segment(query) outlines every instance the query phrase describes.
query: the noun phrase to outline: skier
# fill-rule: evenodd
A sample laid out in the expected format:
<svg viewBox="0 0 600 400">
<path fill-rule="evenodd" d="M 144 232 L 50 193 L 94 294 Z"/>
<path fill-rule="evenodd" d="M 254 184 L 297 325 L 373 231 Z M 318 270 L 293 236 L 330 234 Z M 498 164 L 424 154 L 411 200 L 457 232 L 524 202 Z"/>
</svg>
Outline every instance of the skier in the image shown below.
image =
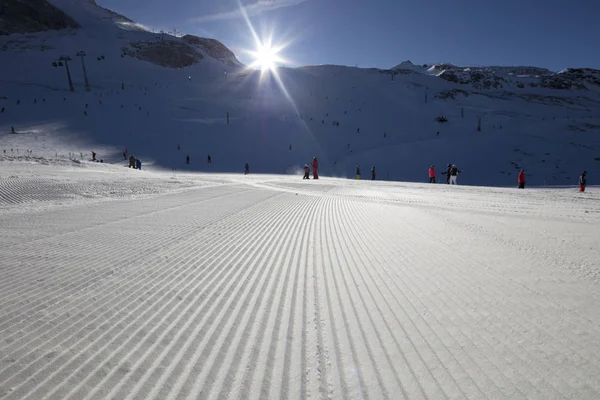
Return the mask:
<svg viewBox="0 0 600 400">
<path fill-rule="evenodd" d="M 318 162 L 317 157 L 314 157 L 312 161 L 313 177 L 313 179 L 319 179 L 318 174 Z"/>
<path fill-rule="evenodd" d="M 245 164 L 244 170 L 245 169 L 244 175 L 245 173 L 245 175 L 249 173 L 249 165 L 247 161 Z"/>
<path fill-rule="evenodd" d="M 518 175 L 518 185 L 519 189 L 524 189 L 526 181 L 525 180 L 525 174 L 523 169 L 521 169 Z"/>
<path fill-rule="evenodd" d="M 450 172 L 450 184 L 455 185 L 457 184 L 457 178 L 458 174 L 462 172 L 462 171 L 458 169 L 456 165 L 452 165 Z"/>
<path fill-rule="evenodd" d="M 212 164 L 212 160 L 210 154 L 207 156 L 207 162 L 208 164 Z"/>
<path fill-rule="evenodd" d="M 136 159 L 136 168 L 139 170 L 143 169 L 142 168 L 142 164 L 140 160 L 138 159 Z"/>
<path fill-rule="evenodd" d="M 310 169 L 308 165 L 309 164 L 305 164 L 304 169 L 304 174 L 303 179 L 310 179 L 309 177 Z"/>
<path fill-rule="evenodd" d="M 133 154 L 129 157 L 129 168 L 136 168 L 136 159 Z"/>
<path fill-rule="evenodd" d="M 372 180 L 375 180 L 376 179 L 376 175 L 375 166 L 372 166 L 371 172 Z"/>
<path fill-rule="evenodd" d="M 356 167 L 356 179 L 359 180 L 360 180 L 361 174 L 360 170 L 360 166 L 358 164 Z"/>
<path fill-rule="evenodd" d="M 96 154 L 93 150 L 92 153 L 92 161 L 96 161 Z"/>
<path fill-rule="evenodd" d="M 447 169 L 446 171 L 441 173 L 442 175 L 446 175 L 446 184 L 450 184 L 451 176 L 452 165 L 450 164 L 447 165 Z"/>
<path fill-rule="evenodd" d="M 588 172 L 584 171 L 583 172 L 579 178 L 580 189 L 579 192 L 585 192 L 585 188 L 587 184 L 587 180 L 586 177 L 587 173 Z"/>
<path fill-rule="evenodd" d="M 429 181 L 429 183 L 436 183 L 436 181 L 435 166 L 433 165 L 432 164 L 428 171 Z"/>
<path fill-rule="evenodd" d="M 188 154 L 186 157 L 186 164 L 190 164 L 190 158 Z"/>
<path fill-rule="evenodd" d="M 16 133 L 14 127 L 15 126 L 11 126 L 11 133 L 14 133 L 12 134 Z"/>
</svg>

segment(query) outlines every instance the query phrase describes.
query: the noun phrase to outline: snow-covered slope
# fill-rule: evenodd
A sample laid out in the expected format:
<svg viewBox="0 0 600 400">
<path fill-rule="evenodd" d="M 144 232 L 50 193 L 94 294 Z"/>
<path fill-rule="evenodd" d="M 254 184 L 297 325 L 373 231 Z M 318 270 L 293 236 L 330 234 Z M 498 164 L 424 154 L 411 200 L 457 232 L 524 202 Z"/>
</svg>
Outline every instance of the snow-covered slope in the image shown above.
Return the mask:
<svg viewBox="0 0 600 400">
<path fill-rule="evenodd" d="M 375 164 L 381 179 L 420 181 L 427 179 L 427 168 L 434 163 L 440 171 L 448 163 L 457 163 L 463 172 L 458 182 L 468 184 L 514 185 L 517 168 L 526 168 L 530 184 L 574 184 L 581 170 L 589 171 L 591 183 L 600 170 L 600 99 L 599 72 L 594 70 L 566 70 L 557 74 L 533 67 L 460 68 L 452 65 L 418 66 L 407 61 L 389 70 L 326 66 L 278 69 L 278 78 L 245 69 L 230 51 L 217 41 L 189 36 L 180 38 L 148 32 L 128 19 L 97 6 L 92 0 L 51 0 L 53 4 L 72 17 L 82 28 L 0 37 L 0 62 L 3 66 L 0 95 L 0 156 L 31 150 L 34 155 L 48 157 L 83 153 L 86 160 L 94 149 L 106 162 L 118 162 L 125 147 L 146 162 L 167 168 L 225 172 L 240 171 L 247 160 L 255 172 L 284 173 L 294 171 L 317 155 L 322 174 L 351 178 L 358 163 L 366 171 Z M 69 64 L 75 91 L 70 93 L 65 67 L 51 66 L 62 54 L 74 58 Z M 82 66 L 76 52 L 86 51 L 85 62 L 91 90 L 86 93 Z M 441 114 L 449 119 L 443 124 L 435 121 Z M 213 164 L 206 165 L 207 154 L 212 155 Z M 188 154 L 192 163 L 184 164 Z"/>
<path fill-rule="evenodd" d="M 488 188 L 389 182 L 361 182 L 329 178 L 307 182 L 288 176 L 153 173 L 100 164 L 47 166 L 17 162 L 0 167 L 0 397 L 4 400 L 205 399 L 557 399 L 600 399 L 600 284 L 599 189 L 577 195 L 573 189 L 536 189 Z"/>
</svg>

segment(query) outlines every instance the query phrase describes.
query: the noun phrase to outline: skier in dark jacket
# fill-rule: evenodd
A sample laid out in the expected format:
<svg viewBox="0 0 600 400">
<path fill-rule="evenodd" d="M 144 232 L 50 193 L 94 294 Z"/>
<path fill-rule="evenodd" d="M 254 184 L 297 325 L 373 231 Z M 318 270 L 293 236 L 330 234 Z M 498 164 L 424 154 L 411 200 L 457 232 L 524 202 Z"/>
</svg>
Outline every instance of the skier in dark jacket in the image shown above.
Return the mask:
<svg viewBox="0 0 600 400">
<path fill-rule="evenodd" d="M 142 164 L 140 160 L 138 159 L 136 159 L 136 168 L 139 170 L 143 169 L 142 168 Z"/>
<path fill-rule="evenodd" d="M 129 157 L 129 168 L 136 168 L 136 159 L 133 154 Z"/>
<path fill-rule="evenodd" d="M 372 166 L 371 172 L 372 180 L 375 180 L 376 179 L 376 175 L 375 166 Z"/>
<path fill-rule="evenodd" d="M 580 192 L 585 192 L 585 190 L 587 183 L 587 172 L 585 171 L 583 171 L 579 178 Z"/>
<path fill-rule="evenodd" d="M 448 164 L 447 166 L 447 170 L 443 172 L 441 172 L 442 175 L 446 175 L 446 183 L 449 184 L 450 184 L 450 180 L 452 167 L 452 164 Z"/>
<path fill-rule="evenodd" d="M 249 173 L 249 165 L 247 161 L 245 164 L 244 170 L 246 171 L 244 173 L 245 175 Z"/>
<path fill-rule="evenodd" d="M 361 176 L 360 166 L 358 164 L 356 167 L 356 179 L 359 180 L 360 180 Z"/>
<path fill-rule="evenodd" d="M 212 159 L 210 155 L 210 153 L 207 157 L 207 164 L 212 164 Z"/>
<path fill-rule="evenodd" d="M 310 169 L 308 165 L 309 164 L 305 164 L 304 169 L 304 174 L 303 179 L 310 179 L 309 175 L 310 171 Z"/>
<path fill-rule="evenodd" d="M 450 184 L 455 185 L 457 184 L 457 178 L 458 174 L 462 172 L 462 171 L 458 169 L 456 165 L 452 165 L 452 166 L 450 170 Z"/>
</svg>

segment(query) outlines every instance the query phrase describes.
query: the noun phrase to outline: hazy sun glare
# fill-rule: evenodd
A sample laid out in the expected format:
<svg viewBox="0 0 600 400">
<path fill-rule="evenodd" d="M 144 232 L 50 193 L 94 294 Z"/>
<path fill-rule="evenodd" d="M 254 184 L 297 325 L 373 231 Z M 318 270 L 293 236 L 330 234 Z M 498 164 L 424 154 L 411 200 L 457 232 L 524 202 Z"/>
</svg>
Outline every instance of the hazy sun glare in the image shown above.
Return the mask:
<svg viewBox="0 0 600 400">
<path fill-rule="evenodd" d="M 260 68 L 262 70 L 273 70 L 276 66 L 277 63 L 281 61 L 277 54 L 278 50 L 274 48 L 267 44 L 258 44 L 257 50 L 250 52 L 254 58 L 254 62 L 252 63 L 252 67 L 256 68 Z"/>
</svg>

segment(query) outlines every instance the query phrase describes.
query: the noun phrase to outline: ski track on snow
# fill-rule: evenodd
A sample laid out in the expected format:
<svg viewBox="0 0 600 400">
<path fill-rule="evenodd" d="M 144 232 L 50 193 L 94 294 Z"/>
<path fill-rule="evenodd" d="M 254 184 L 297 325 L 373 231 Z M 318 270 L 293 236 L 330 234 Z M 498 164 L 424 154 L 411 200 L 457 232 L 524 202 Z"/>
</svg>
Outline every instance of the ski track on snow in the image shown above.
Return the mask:
<svg viewBox="0 0 600 400">
<path fill-rule="evenodd" d="M 236 399 L 241 398 L 322 399 L 534 399 L 563 398 L 596 399 L 600 397 L 600 321 L 597 310 L 600 275 L 598 240 L 593 236 L 600 216 L 597 191 L 580 195 L 571 190 L 536 190 L 490 189 L 333 180 L 298 182 L 295 177 L 209 177 L 205 180 L 187 180 L 176 189 L 153 178 L 134 178 L 128 188 L 105 190 L 122 186 L 122 176 L 86 177 L 70 173 L 68 181 L 33 176 L 0 180 L 0 233 L 0 397 L 4 399 Z"/>
</svg>

